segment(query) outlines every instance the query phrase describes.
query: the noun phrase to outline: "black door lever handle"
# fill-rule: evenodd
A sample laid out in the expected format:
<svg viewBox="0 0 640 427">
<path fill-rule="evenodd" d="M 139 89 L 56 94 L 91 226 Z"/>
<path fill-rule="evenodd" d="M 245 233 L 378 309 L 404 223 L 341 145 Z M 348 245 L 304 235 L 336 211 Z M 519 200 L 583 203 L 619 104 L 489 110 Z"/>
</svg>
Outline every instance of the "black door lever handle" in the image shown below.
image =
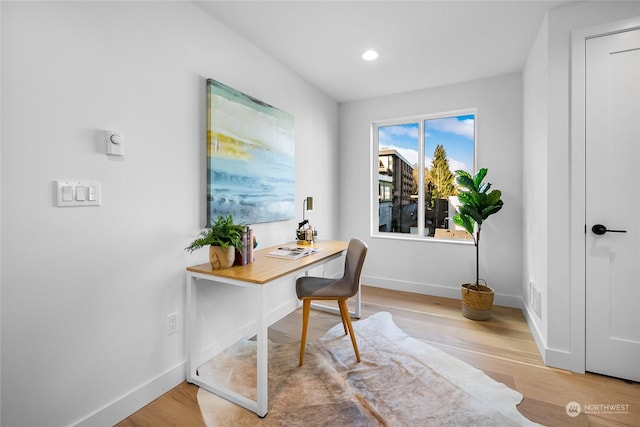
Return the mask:
<svg viewBox="0 0 640 427">
<path fill-rule="evenodd" d="M 608 232 L 622 233 L 626 233 L 628 231 L 624 230 L 615 230 L 607 229 L 607 227 L 601 224 L 597 224 L 592 227 L 592 232 L 597 235 L 602 235 Z"/>
</svg>

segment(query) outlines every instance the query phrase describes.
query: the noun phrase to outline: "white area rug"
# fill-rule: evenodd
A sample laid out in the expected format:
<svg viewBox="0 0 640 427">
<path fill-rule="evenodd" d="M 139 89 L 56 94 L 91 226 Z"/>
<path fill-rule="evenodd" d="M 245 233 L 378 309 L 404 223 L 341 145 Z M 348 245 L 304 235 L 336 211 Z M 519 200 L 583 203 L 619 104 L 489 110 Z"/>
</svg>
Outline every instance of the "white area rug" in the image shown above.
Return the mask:
<svg viewBox="0 0 640 427">
<path fill-rule="evenodd" d="M 362 360 L 357 364 L 349 337 L 345 336 L 341 322 L 331 329 L 316 343 L 308 345 L 304 367 L 298 367 L 298 341 L 279 344 L 270 343 L 269 368 L 269 412 L 263 420 L 250 412 L 201 389 L 198 393 L 198 399 L 205 423 L 209 426 L 281 425 L 296 426 L 340 425 L 345 426 L 531 426 L 535 425 L 518 412 L 516 406 L 523 398 L 521 394 L 492 379 L 480 371 L 442 351 L 409 336 L 395 325 L 389 312 L 380 312 L 366 319 L 353 322 Z M 255 398 L 255 342 L 247 340 L 235 345 L 199 369 L 201 375 L 224 381 L 250 397 Z"/>
</svg>

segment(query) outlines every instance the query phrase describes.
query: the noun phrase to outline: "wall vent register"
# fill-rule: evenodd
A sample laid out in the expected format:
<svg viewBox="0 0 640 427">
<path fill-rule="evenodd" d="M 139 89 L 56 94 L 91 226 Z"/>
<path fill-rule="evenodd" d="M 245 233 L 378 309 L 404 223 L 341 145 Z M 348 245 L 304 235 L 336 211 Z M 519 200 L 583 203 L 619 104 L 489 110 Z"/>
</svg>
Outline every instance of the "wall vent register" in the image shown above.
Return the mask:
<svg viewBox="0 0 640 427">
<path fill-rule="evenodd" d="M 56 198 L 58 207 L 98 206 L 101 204 L 100 189 L 100 182 L 96 181 L 59 180 L 56 183 Z"/>
</svg>

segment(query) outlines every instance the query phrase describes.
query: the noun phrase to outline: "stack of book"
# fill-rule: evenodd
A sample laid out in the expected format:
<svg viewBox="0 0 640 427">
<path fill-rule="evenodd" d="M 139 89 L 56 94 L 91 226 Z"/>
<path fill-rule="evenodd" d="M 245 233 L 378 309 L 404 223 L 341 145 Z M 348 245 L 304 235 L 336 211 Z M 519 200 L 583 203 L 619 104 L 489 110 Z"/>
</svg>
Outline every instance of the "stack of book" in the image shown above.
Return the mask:
<svg viewBox="0 0 640 427">
<path fill-rule="evenodd" d="M 240 249 L 236 248 L 236 253 L 234 265 L 239 265 L 243 266 L 253 262 L 254 261 L 253 246 L 254 237 L 253 235 L 253 231 L 248 225 L 242 233 L 242 248 Z"/>
</svg>

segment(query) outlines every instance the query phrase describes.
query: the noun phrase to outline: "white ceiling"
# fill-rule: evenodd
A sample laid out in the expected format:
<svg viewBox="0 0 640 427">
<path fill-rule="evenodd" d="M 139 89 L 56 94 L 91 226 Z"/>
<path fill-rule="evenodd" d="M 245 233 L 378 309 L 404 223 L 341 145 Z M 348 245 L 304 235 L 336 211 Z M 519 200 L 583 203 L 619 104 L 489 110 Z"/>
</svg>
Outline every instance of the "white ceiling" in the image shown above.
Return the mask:
<svg viewBox="0 0 640 427">
<path fill-rule="evenodd" d="M 528 1 L 524 0 L 498 1 L 419 1 L 388 0 L 384 1 L 306 1 L 263 1 L 197 1 L 201 7 L 337 101 L 344 102 L 439 86 L 509 73 L 521 70 L 547 10 L 576 2 L 568 1 Z M 359 55 L 370 47 L 380 52 L 379 60 L 364 62 Z"/>
</svg>

